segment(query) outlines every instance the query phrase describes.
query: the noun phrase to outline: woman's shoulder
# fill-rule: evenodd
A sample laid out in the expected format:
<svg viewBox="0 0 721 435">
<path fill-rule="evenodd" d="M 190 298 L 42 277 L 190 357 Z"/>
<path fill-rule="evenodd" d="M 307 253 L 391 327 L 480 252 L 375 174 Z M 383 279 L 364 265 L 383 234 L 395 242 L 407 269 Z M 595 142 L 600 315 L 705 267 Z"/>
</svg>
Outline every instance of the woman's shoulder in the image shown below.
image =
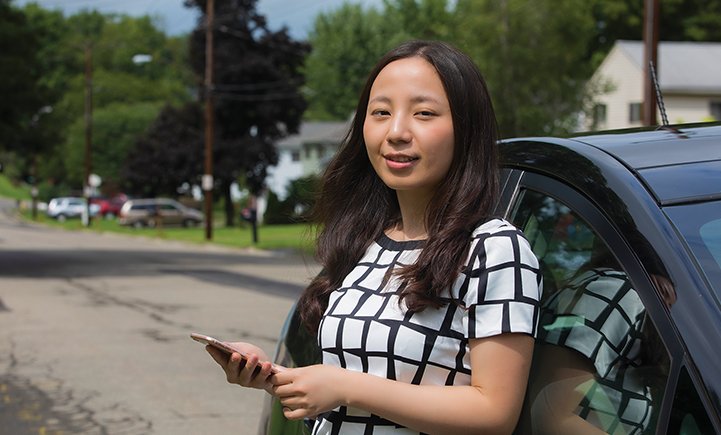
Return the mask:
<svg viewBox="0 0 721 435">
<path fill-rule="evenodd" d="M 537 260 L 528 241 L 521 230 L 508 221 L 499 217 L 492 217 L 487 219 L 476 227 L 472 234 L 470 250 L 471 255 L 484 255 L 490 258 L 495 258 L 499 256 L 503 258 L 510 256 L 519 259 L 521 263 L 534 267 L 537 267 Z"/>
<path fill-rule="evenodd" d="M 475 239 L 484 235 L 492 235 L 502 233 L 509 235 L 516 234 L 522 237 L 524 237 L 521 231 L 511 223 L 500 217 L 490 217 L 485 220 L 476 227 L 472 234 Z"/>
</svg>

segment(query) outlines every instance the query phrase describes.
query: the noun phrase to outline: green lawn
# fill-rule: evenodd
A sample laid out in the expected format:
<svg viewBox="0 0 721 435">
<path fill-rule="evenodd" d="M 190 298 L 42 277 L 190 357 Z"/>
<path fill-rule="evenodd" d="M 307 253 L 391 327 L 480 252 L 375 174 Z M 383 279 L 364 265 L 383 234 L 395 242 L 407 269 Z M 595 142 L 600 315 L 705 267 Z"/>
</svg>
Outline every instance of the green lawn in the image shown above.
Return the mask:
<svg viewBox="0 0 721 435">
<path fill-rule="evenodd" d="M 302 224 L 258 226 L 258 245 L 253 245 L 253 235 L 250 225 L 245 224 L 241 227 L 234 227 L 214 226 L 211 243 L 228 246 L 239 247 L 253 247 L 266 250 L 290 250 L 307 254 L 313 254 L 313 242 L 309 232 L 309 225 Z M 161 230 L 157 228 L 149 228 L 137 229 L 118 225 L 115 219 L 110 219 L 97 218 L 93 219 L 90 228 L 83 227 L 80 219 L 70 219 L 62 223 L 48 217 L 39 211 L 36 222 L 50 226 L 64 228 L 69 230 L 122 233 L 141 237 L 160 238 L 170 240 L 178 240 L 200 244 L 207 243 L 205 237 L 206 230 L 205 226 L 186 228 L 175 226 L 164 226 Z M 24 210 L 19 214 L 28 220 L 32 221 L 31 210 Z M 223 215 L 218 215 L 217 225 L 225 221 L 220 219 Z"/>
<path fill-rule="evenodd" d="M 11 198 L 9 199 L 31 200 L 30 189 L 28 185 L 24 184 L 24 182 L 22 186 L 17 186 L 12 183 L 4 174 L 0 174 L 0 197 Z"/>
</svg>

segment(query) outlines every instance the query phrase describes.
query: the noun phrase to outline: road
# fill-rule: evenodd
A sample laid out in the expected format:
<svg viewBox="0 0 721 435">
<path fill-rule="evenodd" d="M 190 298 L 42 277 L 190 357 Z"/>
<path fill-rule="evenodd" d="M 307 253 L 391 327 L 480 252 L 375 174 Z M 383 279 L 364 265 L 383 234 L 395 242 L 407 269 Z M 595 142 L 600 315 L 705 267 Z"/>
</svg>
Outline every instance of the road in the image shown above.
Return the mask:
<svg viewBox="0 0 721 435">
<path fill-rule="evenodd" d="M 228 384 L 222 372 L 200 345 L 189 338 L 190 332 L 199 332 L 229 341 L 242 340 L 253 342 L 272 355 L 286 315 L 298 293 L 319 268 L 292 254 L 270 253 L 211 246 L 198 246 L 138 237 L 53 229 L 26 223 L 6 212 L 13 202 L 0 200 L 0 435 L 45 434 L 49 435 L 256 434 L 265 393 Z"/>
</svg>

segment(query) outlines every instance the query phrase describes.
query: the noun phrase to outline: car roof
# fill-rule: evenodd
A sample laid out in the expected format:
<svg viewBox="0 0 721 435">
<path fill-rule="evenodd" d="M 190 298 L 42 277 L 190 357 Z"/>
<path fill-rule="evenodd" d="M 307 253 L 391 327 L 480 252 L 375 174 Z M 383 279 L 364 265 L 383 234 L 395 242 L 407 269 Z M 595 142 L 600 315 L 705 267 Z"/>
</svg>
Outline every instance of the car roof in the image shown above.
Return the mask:
<svg viewBox="0 0 721 435">
<path fill-rule="evenodd" d="M 661 206 L 708 201 L 721 199 L 721 123 L 706 123 L 635 129 L 620 130 L 579 134 L 566 139 L 548 138 L 515 139 L 505 142 L 548 142 L 572 150 L 590 146 L 601 151 L 622 164 L 642 182 Z M 567 176 L 574 178 L 572 173 L 576 168 L 565 168 L 561 165 L 557 165 L 551 170 L 557 172 L 568 172 Z M 526 158 L 528 164 L 535 164 Z M 558 149 L 553 152 L 558 155 Z M 544 152 L 539 149 L 536 153 Z"/>
<path fill-rule="evenodd" d="M 598 147 L 613 155 L 631 168 L 638 170 L 645 168 L 677 165 L 721 160 L 721 123 L 701 124 L 682 125 L 667 127 L 658 127 L 650 129 L 620 130 L 574 136 L 573 139 Z"/>
<path fill-rule="evenodd" d="M 126 201 L 126 203 L 135 204 L 133 205 L 144 204 L 164 203 L 176 203 L 177 201 L 167 198 L 145 198 L 143 199 L 133 199 Z"/>
</svg>

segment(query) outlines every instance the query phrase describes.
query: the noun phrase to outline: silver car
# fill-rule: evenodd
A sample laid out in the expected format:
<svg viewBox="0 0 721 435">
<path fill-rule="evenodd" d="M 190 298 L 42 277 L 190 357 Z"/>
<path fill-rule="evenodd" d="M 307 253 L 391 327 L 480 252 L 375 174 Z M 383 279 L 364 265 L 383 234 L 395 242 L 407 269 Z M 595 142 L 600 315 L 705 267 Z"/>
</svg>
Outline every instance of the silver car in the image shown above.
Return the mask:
<svg viewBox="0 0 721 435">
<path fill-rule="evenodd" d="M 47 208 L 46 215 L 59 221 L 63 222 L 70 218 L 80 218 L 84 212 L 87 212 L 87 203 L 84 198 L 76 197 L 60 197 L 51 199 Z"/>
<path fill-rule="evenodd" d="M 130 225 L 136 228 L 150 227 L 154 227 L 159 224 L 166 225 L 196 226 L 205 219 L 202 212 L 186 206 L 175 200 L 163 198 L 154 198 L 152 199 L 134 199 L 126 201 L 121 209 L 118 221 L 119 225 Z"/>
</svg>

